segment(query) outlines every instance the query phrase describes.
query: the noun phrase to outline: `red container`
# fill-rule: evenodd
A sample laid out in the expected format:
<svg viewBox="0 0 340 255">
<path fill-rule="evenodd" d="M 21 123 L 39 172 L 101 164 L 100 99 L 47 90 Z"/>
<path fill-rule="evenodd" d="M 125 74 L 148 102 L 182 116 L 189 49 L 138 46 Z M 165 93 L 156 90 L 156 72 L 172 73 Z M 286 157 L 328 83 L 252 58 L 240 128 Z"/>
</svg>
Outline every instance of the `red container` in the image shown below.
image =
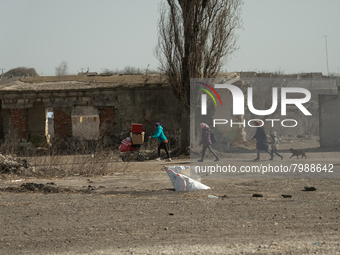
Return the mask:
<svg viewBox="0 0 340 255">
<path fill-rule="evenodd" d="M 143 132 L 143 126 L 142 124 L 138 124 L 132 123 L 131 130 L 132 133 L 139 133 L 139 134 Z"/>
</svg>

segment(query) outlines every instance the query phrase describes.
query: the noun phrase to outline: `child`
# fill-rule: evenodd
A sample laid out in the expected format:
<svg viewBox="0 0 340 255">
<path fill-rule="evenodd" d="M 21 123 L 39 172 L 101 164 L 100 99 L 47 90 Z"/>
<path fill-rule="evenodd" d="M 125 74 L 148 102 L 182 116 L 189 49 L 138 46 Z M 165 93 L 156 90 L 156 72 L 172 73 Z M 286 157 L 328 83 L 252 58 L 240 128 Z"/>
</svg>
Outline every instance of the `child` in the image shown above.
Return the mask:
<svg viewBox="0 0 340 255">
<path fill-rule="evenodd" d="M 270 135 L 272 139 L 271 144 L 271 159 L 269 160 L 273 160 L 274 156 L 274 153 L 280 157 L 281 157 L 281 161 L 283 158 L 284 157 L 280 155 L 277 150 L 278 150 L 278 144 L 279 142 L 276 136 L 277 136 L 276 131 L 275 131 Z"/>
</svg>

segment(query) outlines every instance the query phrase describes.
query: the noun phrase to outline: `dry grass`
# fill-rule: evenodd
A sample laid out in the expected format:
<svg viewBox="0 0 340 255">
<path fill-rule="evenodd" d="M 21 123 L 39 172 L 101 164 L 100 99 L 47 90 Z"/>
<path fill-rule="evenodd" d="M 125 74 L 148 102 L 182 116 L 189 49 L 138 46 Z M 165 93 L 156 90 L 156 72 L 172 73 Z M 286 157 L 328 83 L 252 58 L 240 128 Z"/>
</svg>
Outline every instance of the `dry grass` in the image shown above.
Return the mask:
<svg viewBox="0 0 340 255">
<path fill-rule="evenodd" d="M 67 141 L 54 142 L 53 146 L 41 152 L 41 151 L 35 149 L 31 150 L 19 149 L 14 143 L 5 145 L 3 145 L 1 149 L 4 155 L 11 155 L 15 158 L 27 159 L 29 167 L 18 172 L 7 173 L 5 177 L 0 168 L 1 179 L 11 179 L 32 177 L 37 178 L 58 178 L 62 177 L 88 175 L 99 176 L 113 173 L 122 170 L 116 166 L 117 161 L 121 161 L 118 151 L 113 151 L 108 148 L 103 146 L 100 142 L 96 142 L 90 143 L 86 141 L 79 141 L 71 140 Z"/>
</svg>

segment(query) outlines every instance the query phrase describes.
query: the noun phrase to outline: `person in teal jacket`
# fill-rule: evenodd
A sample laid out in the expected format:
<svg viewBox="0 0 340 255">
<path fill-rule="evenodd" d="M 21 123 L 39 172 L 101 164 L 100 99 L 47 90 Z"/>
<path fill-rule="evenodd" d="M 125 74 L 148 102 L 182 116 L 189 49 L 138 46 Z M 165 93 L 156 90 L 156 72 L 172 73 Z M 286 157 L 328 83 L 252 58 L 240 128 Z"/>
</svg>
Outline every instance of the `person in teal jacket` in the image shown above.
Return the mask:
<svg viewBox="0 0 340 255">
<path fill-rule="evenodd" d="M 158 157 L 156 160 L 160 161 L 160 150 L 163 149 L 164 149 L 167 155 L 168 159 L 167 161 L 171 161 L 171 160 L 168 147 L 168 141 L 165 135 L 164 134 L 163 129 L 160 123 L 158 122 L 156 123 L 155 124 L 155 131 L 153 135 L 148 137 L 151 138 L 157 138 L 160 143 L 159 147 L 158 148 Z"/>
</svg>

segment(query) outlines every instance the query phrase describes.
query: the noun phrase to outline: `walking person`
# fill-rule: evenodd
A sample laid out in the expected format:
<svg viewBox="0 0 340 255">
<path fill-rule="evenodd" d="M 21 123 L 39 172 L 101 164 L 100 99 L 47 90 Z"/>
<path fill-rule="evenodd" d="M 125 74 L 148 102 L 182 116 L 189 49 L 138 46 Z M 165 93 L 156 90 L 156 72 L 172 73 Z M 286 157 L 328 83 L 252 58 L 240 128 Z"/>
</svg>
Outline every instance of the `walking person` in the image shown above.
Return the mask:
<svg viewBox="0 0 340 255">
<path fill-rule="evenodd" d="M 165 135 L 164 134 L 163 129 L 160 123 L 158 122 L 156 122 L 154 128 L 155 126 L 155 131 L 153 135 L 148 137 L 151 138 L 158 138 L 158 140 L 160 143 L 160 144 L 158 148 L 158 158 L 155 159 L 159 161 L 161 160 L 160 155 L 160 150 L 163 149 L 164 149 L 168 157 L 167 162 L 171 162 L 171 160 L 169 152 L 168 141 Z"/>
<path fill-rule="evenodd" d="M 281 158 L 282 161 L 283 157 L 283 156 L 278 153 L 278 144 L 279 142 L 277 138 L 277 134 L 275 130 L 270 136 L 271 136 L 271 159 L 269 160 L 273 160 L 274 156 L 274 153 Z"/>
<path fill-rule="evenodd" d="M 216 157 L 215 161 L 219 161 L 219 158 L 215 151 L 211 148 L 212 141 L 211 140 L 211 131 L 208 125 L 204 123 L 200 123 L 201 131 L 202 129 L 201 140 L 199 144 L 199 145 L 203 145 L 202 151 L 202 155 L 200 160 L 197 161 L 199 162 L 203 162 L 204 160 L 206 150 L 209 149 L 212 154 Z"/>
<path fill-rule="evenodd" d="M 255 134 L 252 139 L 256 139 L 257 158 L 254 159 L 255 161 L 260 160 L 260 152 L 261 150 L 266 152 L 271 155 L 271 153 L 269 150 L 268 139 L 264 129 L 264 125 L 261 126 L 261 122 L 256 120 L 255 125 L 258 126 Z"/>
</svg>

